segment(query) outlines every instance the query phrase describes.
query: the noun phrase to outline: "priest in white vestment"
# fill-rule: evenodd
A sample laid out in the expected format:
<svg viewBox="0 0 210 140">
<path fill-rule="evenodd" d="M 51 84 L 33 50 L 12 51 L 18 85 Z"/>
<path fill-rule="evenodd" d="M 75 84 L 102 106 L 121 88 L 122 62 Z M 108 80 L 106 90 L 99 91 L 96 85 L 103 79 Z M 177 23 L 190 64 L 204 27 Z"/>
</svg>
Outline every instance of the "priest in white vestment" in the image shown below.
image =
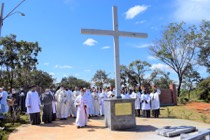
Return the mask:
<svg viewBox="0 0 210 140">
<path fill-rule="evenodd" d="M 56 105 L 57 109 L 57 114 L 56 112 L 57 118 L 59 118 L 61 120 L 65 120 L 67 119 L 67 115 L 68 113 L 66 107 L 67 109 L 67 95 L 66 91 L 62 85 L 59 90 L 56 92 L 55 97 L 55 98 L 57 102 L 57 107 Z"/>
<path fill-rule="evenodd" d="M 150 110 L 151 108 L 150 103 L 151 99 L 149 93 L 150 92 L 146 90 L 142 92 L 141 96 L 142 110 L 142 116 L 148 118 L 150 117 Z"/>
<path fill-rule="evenodd" d="M 152 113 L 155 118 L 158 118 L 160 113 L 159 111 L 160 107 L 160 103 L 159 96 L 161 93 L 161 91 L 154 85 L 153 87 L 152 85 L 153 91 L 154 92 L 150 93 L 151 101 L 151 105 Z"/>
<path fill-rule="evenodd" d="M 85 98 L 84 99 L 85 90 L 83 89 L 80 90 L 80 95 L 76 98 L 74 103 L 76 108 L 77 108 L 76 122 L 77 128 L 79 128 L 87 126 L 88 117 L 87 114 L 86 110 L 87 104 L 87 102 Z"/>
<path fill-rule="evenodd" d="M 76 99 L 80 94 L 80 92 L 78 88 L 79 87 L 75 87 L 75 88 L 72 94 L 72 102 L 74 103 Z M 76 114 L 77 111 L 75 106 L 73 104 L 72 109 L 72 114 L 75 118 L 76 116 L 77 112 Z"/>
<path fill-rule="evenodd" d="M 100 115 L 103 116 L 104 116 L 104 101 L 107 97 L 106 90 L 104 87 L 102 90 L 102 93 L 99 94 L 99 99 L 100 103 L 99 101 L 100 105 Z"/>
<path fill-rule="evenodd" d="M 96 91 L 96 89 L 94 89 L 92 93 L 93 102 L 94 110 L 93 116 L 94 115 L 96 117 L 99 115 L 100 109 L 99 99 L 99 95 Z"/>
<path fill-rule="evenodd" d="M 131 95 L 129 96 L 133 99 L 135 99 L 135 108 L 136 116 L 140 117 L 140 101 L 141 97 L 140 92 L 136 92 L 135 89 L 135 87 L 132 91 Z"/>
<path fill-rule="evenodd" d="M 72 91 L 70 89 L 66 89 L 67 95 L 67 108 L 66 109 L 68 110 L 65 110 L 69 113 L 67 115 L 68 117 L 72 115 L 71 105 L 72 103 Z"/>
<path fill-rule="evenodd" d="M 41 104 L 39 95 L 37 91 L 36 90 L 36 86 L 31 86 L 31 90 L 27 93 L 26 97 L 26 101 L 25 103 L 27 110 L 27 112 L 30 116 L 30 122 L 32 125 L 39 124 L 41 123 L 40 114 L 40 108 Z"/>
</svg>

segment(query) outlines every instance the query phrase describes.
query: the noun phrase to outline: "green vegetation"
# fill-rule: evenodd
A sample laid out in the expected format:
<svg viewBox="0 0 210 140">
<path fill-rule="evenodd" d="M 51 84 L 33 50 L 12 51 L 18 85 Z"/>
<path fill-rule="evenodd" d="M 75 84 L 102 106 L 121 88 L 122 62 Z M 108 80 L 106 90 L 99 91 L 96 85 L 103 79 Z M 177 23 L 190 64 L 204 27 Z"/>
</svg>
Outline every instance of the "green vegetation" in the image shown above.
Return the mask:
<svg viewBox="0 0 210 140">
<path fill-rule="evenodd" d="M 196 121 L 200 122 L 209 123 L 210 123 L 210 115 L 206 115 L 195 110 L 186 108 L 187 107 L 183 105 L 179 105 L 177 106 L 161 107 L 160 114 L 160 118 L 170 118 L 168 117 L 173 118 L 184 119 Z"/>
<path fill-rule="evenodd" d="M 21 119 L 17 122 L 13 123 L 9 123 L 7 119 L 7 117 L 5 120 L 1 120 L 0 122 L 0 126 L 1 128 L 5 127 L 4 128 L 3 130 L 0 130 L 0 140 L 7 140 L 10 133 L 14 131 L 17 127 L 23 124 L 27 124 L 29 122 L 28 117 L 27 115 L 21 115 L 20 118 Z"/>
</svg>

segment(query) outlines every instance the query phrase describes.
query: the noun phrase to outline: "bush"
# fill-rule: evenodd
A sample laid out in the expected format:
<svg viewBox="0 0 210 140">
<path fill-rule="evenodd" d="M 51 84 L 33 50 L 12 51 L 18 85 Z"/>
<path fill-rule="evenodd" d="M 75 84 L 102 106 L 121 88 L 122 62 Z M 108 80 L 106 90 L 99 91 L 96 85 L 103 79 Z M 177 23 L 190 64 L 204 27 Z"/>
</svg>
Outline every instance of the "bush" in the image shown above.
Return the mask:
<svg viewBox="0 0 210 140">
<path fill-rule="evenodd" d="M 204 101 L 209 103 L 210 101 L 210 77 L 207 78 L 203 80 L 203 81 L 198 84 L 197 88 L 197 92 L 199 96 L 200 101 L 201 100 L 205 100 Z"/>
</svg>

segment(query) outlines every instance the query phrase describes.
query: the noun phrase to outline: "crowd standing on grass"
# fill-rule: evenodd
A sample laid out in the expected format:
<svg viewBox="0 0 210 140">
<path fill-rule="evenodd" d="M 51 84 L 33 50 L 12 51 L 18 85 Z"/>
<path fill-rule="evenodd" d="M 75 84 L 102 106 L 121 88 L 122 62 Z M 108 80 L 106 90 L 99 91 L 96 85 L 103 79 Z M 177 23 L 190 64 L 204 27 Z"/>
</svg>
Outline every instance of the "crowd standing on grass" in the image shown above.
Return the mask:
<svg viewBox="0 0 210 140">
<path fill-rule="evenodd" d="M 87 126 L 88 118 L 102 116 L 104 116 L 104 100 L 110 98 L 114 98 L 115 94 L 115 89 L 111 87 L 101 88 L 103 89 L 92 87 L 94 88 L 81 88 L 75 87 L 74 89 L 70 89 L 62 85 L 57 87 L 57 89 L 51 87 L 45 90 L 45 92 L 40 95 L 37 91 L 37 87 L 34 85 L 32 85 L 27 93 L 21 89 L 18 93 L 14 88 L 10 94 L 3 89 L 5 88 L 0 88 L 0 113 L 12 112 L 18 107 L 22 113 L 26 112 L 29 116 L 30 123 L 33 125 L 41 124 L 41 120 L 44 123 L 50 123 L 57 120 L 65 120 L 69 118 L 69 117 L 76 118 L 76 124 L 77 128 L 79 128 Z M 161 92 L 154 84 L 150 90 L 148 87 L 133 87 L 131 88 L 123 87 L 121 91 L 121 97 L 124 99 L 135 99 L 135 107 L 136 117 L 144 117 L 148 118 L 152 116 L 158 119 L 160 112 L 160 103 L 159 96 Z M 149 113 L 152 112 L 152 115 Z"/>
</svg>

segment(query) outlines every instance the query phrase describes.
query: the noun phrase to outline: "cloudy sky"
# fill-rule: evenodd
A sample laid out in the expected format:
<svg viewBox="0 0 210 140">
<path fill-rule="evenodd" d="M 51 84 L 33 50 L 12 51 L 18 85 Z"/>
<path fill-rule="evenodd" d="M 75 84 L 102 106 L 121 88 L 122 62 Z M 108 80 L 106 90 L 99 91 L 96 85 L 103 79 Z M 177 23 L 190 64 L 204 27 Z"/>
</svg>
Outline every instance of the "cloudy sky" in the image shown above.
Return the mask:
<svg viewBox="0 0 210 140">
<path fill-rule="evenodd" d="M 118 6 L 118 12 L 119 30 L 126 31 L 144 33 L 148 33 L 148 38 L 144 39 L 128 38 L 124 37 L 120 38 L 120 63 L 126 65 L 138 59 L 149 62 L 152 66 L 151 69 L 159 68 L 165 71 L 170 71 L 172 79 L 177 80 L 176 76 L 170 68 L 149 54 L 148 47 L 161 37 L 161 32 L 163 31 L 163 27 L 172 22 L 179 22 L 183 21 L 190 25 L 195 24 L 197 26 L 202 19 L 210 20 L 210 0 L 27 0 L 16 10 L 23 12 L 26 16 L 22 17 L 18 14 L 14 14 L 6 19 L 5 18 L 2 30 L 2 36 L 13 34 L 17 34 L 17 40 L 34 41 L 32 42 L 38 41 L 42 51 L 39 55 L 39 62 L 38 69 L 48 72 L 50 74 L 59 81 L 65 76 L 74 76 L 85 80 L 90 81 L 97 69 L 105 70 L 109 75 L 109 77 L 114 77 L 114 67 L 113 38 L 109 36 L 83 35 L 80 32 L 81 28 L 112 30 L 112 6 Z M 1 0 L 0 2 L 4 2 L 4 17 L 22 0 Z"/>
</svg>

